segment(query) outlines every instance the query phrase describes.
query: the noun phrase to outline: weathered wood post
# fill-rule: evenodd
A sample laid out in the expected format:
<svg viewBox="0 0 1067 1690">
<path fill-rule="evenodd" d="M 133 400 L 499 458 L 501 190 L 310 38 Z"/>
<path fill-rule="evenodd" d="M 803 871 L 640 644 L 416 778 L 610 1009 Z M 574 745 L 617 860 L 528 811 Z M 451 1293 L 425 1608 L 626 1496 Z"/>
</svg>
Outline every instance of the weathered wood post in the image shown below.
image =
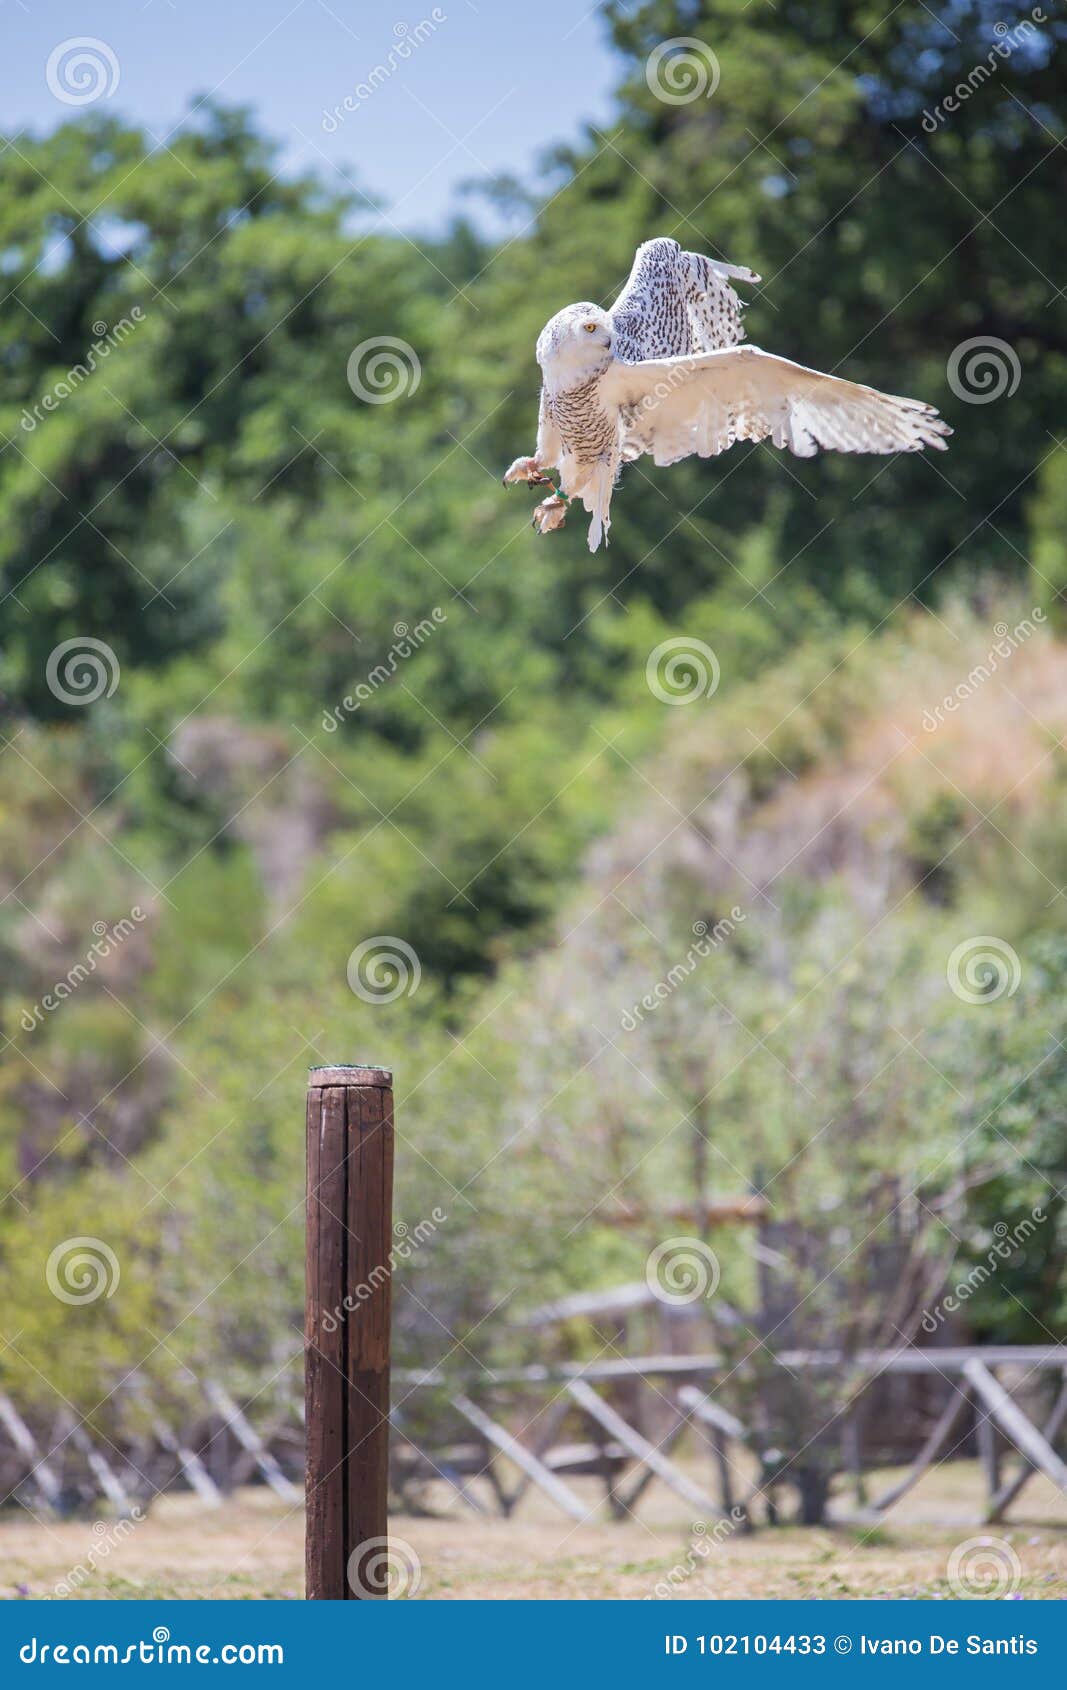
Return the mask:
<svg viewBox="0 0 1067 1690">
<path fill-rule="evenodd" d="M 391 1073 L 374 1066 L 317 1067 L 309 1072 L 307 1103 L 306 1307 L 305 1326 L 306 1460 L 306 1594 L 309 1599 L 347 1599 L 385 1595 L 384 1584 L 361 1575 L 360 1562 L 374 1563 L 386 1551 L 392 1227 L 393 1108 Z"/>
</svg>

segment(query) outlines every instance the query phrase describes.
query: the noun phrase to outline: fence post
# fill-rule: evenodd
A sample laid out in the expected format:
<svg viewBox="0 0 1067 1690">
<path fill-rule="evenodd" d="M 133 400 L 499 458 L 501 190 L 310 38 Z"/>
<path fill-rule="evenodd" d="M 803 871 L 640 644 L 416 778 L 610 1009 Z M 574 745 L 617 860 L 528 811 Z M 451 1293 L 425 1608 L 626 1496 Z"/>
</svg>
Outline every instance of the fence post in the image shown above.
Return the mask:
<svg viewBox="0 0 1067 1690">
<path fill-rule="evenodd" d="M 377 1067 L 345 1066 L 310 1069 L 307 1099 L 307 1182 L 305 1360 L 306 1426 L 306 1596 L 310 1599 L 349 1599 L 384 1595 L 384 1588 L 361 1572 L 362 1560 L 372 1565 L 386 1550 L 387 1518 L 393 1143 L 392 1075 Z"/>
</svg>

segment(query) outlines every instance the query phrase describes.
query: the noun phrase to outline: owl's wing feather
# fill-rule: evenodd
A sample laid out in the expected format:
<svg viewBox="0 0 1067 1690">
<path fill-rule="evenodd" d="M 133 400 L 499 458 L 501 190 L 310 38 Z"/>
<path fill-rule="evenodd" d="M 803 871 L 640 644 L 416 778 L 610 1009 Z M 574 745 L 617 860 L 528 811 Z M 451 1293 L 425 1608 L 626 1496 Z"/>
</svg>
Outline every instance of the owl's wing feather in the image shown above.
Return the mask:
<svg viewBox="0 0 1067 1690">
<path fill-rule="evenodd" d="M 741 321 L 742 302 L 729 284 L 730 278 L 759 282 L 759 276 L 746 268 L 722 263 L 699 254 L 686 252 L 672 238 L 657 238 L 639 247 L 625 288 L 611 308 L 614 356 L 624 362 L 691 354 L 733 346 L 745 337 Z"/>
<path fill-rule="evenodd" d="M 622 409 L 622 457 L 626 462 L 647 452 L 657 464 L 670 464 L 691 455 L 715 456 L 741 440 L 769 440 L 801 457 L 813 456 L 819 447 L 846 452 L 890 453 L 921 450 L 928 445 L 944 451 L 950 428 L 932 406 L 821 373 L 753 347 L 739 347 L 687 357 L 674 357 L 623 364 L 613 362 L 602 378 L 601 397 Z"/>
</svg>

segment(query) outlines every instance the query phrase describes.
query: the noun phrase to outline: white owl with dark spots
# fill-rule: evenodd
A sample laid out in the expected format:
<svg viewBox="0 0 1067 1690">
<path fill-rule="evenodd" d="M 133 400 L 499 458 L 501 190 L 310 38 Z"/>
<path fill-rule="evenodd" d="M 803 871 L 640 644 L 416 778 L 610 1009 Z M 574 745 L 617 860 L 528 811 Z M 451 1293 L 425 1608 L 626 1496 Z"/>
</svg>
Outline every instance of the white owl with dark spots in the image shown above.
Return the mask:
<svg viewBox="0 0 1067 1690">
<path fill-rule="evenodd" d="M 693 455 L 713 457 L 740 440 L 765 440 L 805 458 L 820 449 L 883 454 L 945 448 L 949 427 L 932 406 L 818 372 L 751 346 L 743 346 L 742 305 L 730 281 L 760 282 L 754 272 L 684 251 L 675 240 L 661 237 L 640 246 L 623 293 L 608 311 L 588 302 L 566 306 L 545 325 L 535 347 L 542 380 L 536 452 L 515 460 L 504 476 L 504 483 L 550 484 L 549 470 L 559 473 L 559 489 L 537 506 L 533 523 L 542 534 L 562 526 L 570 499 L 580 499 L 592 517 L 587 540 L 592 551 L 608 536 L 612 493 L 623 465 L 646 453 L 663 466 Z"/>
</svg>

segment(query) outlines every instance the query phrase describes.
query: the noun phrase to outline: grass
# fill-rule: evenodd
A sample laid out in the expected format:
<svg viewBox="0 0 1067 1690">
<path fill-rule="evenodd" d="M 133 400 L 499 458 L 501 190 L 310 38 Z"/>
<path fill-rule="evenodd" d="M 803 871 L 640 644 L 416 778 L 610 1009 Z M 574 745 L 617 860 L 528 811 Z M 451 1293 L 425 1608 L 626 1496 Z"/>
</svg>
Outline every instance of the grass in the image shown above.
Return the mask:
<svg viewBox="0 0 1067 1690">
<path fill-rule="evenodd" d="M 696 1536 L 683 1505 L 659 1485 L 649 1487 L 636 1517 L 615 1524 L 598 1515 L 575 1527 L 538 1496 L 526 1496 L 514 1520 L 476 1516 L 435 1498 L 448 1515 L 433 1519 L 396 1516 L 390 1532 L 409 1546 L 421 1565 L 420 1598 L 645 1598 L 677 1570 L 672 1599 L 807 1597 L 848 1600 L 876 1597 L 937 1599 L 957 1595 L 949 1578 L 949 1559 L 961 1544 L 984 1538 L 995 1560 L 1018 1571 L 1017 1594 L 1031 1600 L 1067 1597 L 1067 1500 L 1042 1478 L 1034 1478 L 1017 1503 L 1015 1521 L 990 1527 L 978 1525 L 982 1491 L 976 1463 L 960 1462 L 936 1470 L 884 1520 L 867 1523 L 844 1517 L 827 1528 L 781 1527 L 715 1541 L 713 1524 Z M 0 1596 L 54 1597 L 65 1582 L 76 1599 L 229 1598 L 241 1600 L 302 1596 L 303 1516 L 262 1489 L 245 1489 L 220 1510 L 207 1510 L 187 1494 L 164 1496 L 142 1521 L 118 1532 L 113 1522 L 37 1522 L 24 1512 L 0 1520 Z M 593 1510 L 598 1493 L 590 1480 L 587 1499 Z"/>
</svg>

